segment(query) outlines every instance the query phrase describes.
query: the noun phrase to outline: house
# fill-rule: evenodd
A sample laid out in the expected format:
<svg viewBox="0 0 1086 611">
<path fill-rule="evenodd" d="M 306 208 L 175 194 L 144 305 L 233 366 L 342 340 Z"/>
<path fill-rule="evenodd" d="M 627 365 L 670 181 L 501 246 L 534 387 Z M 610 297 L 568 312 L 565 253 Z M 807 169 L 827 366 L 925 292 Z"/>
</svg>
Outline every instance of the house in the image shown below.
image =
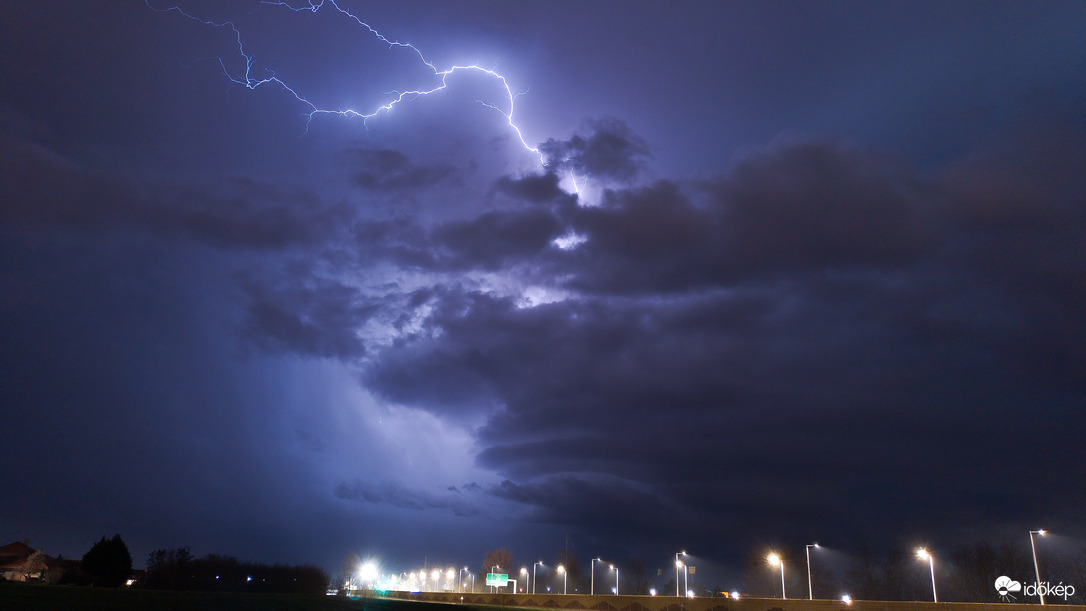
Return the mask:
<svg viewBox="0 0 1086 611">
<path fill-rule="evenodd" d="M 14 542 L 0 547 L 0 577 L 9 581 L 26 581 L 50 583 L 56 583 L 64 572 L 60 561 L 44 554 L 42 549 L 35 549 L 29 546 L 29 538 L 19 542 Z"/>
</svg>

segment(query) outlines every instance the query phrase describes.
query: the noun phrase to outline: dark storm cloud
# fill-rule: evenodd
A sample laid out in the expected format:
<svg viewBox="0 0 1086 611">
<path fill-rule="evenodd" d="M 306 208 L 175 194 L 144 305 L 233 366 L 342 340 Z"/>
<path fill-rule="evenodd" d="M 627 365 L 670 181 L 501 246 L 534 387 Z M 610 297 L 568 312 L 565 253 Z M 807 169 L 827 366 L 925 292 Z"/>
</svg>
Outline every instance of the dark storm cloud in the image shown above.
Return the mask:
<svg viewBox="0 0 1086 611">
<path fill-rule="evenodd" d="M 305 191 L 286 190 L 246 178 L 228 178 L 210 186 L 175 186 L 148 182 L 136 183 L 80 167 L 54 151 L 24 136 L 5 134 L 0 141 L 0 152 L 6 161 L 0 168 L 0 218 L 10 225 L 37 227 L 60 227 L 85 231 L 120 229 L 143 231 L 165 237 L 193 240 L 222 248 L 279 250 L 315 244 L 330 237 L 351 216 L 347 208 L 323 205 L 313 194 Z"/>
<path fill-rule="evenodd" d="M 490 211 L 470 220 L 450 223 L 438 227 L 434 232 L 433 245 L 449 253 L 453 265 L 460 267 L 480 267 L 484 269 L 494 269 L 532 256 L 549 247 L 552 240 L 562 234 L 564 228 L 555 216 L 545 209 L 521 212 Z"/>
<path fill-rule="evenodd" d="M 847 537 L 845 523 L 873 520 L 888 508 L 922 498 L 933 504 L 925 521 L 951 524 L 1047 510 L 1040 499 L 1060 489 L 1048 465 L 1082 461 L 1079 445 L 1062 443 L 1041 452 L 1034 445 L 1011 442 L 1007 422 L 1023 423 L 1023 408 L 1039 421 L 1057 421 L 1086 397 L 1086 329 L 1079 314 L 1086 309 L 1086 218 L 1073 196 L 1083 191 L 1085 137 L 1071 130 L 1032 141 L 1016 140 L 924 179 L 897 160 L 831 142 L 782 143 L 743 158 L 721 179 L 684 187 L 668 182 L 610 193 L 600 206 L 577 210 L 572 223 L 588 240 L 554 264 L 582 294 L 525 309 L 514 298 L 450 288 L 434 294 L 427 326 L 439 332 L 389 348 L 367 375 L 367 385 L 393 399 L 437 411 L 481 409 L 492 414 L 479 434 L 478 464 L 509 476 L 502 497 L 537 507 L 536 520 L 583 524 L 596 518 L 581 505 L 558 498 L 626 496 L 629 483 L 675 499 L 673 516 L 744 520 L 750 535 L 796 531 L 778 523 L 805 517 L 803 528 L 826 528 Z M 1036 494 L 1008 494 L 989 518 L 971 509 L 968 498 L 987 498 L 1007 480 L 1028 481 Z M 631 536 L 644 525 L 619 517 L 613 527 Z M 836 498 L 809 508 L 829 488 Z M 1041 167 L 1017 166 L 1025 158 Z"/>
<path fill-rule="evenodd" d="M 612 117 L 588 121 L 585 129 L 590 132 L 588 136 L 577 134 L 565 142 L 551 139 L 539 146 L 548 159 L 548 165 L 558 167 L 569 167 L 580 173 L 585 173 L 596 179 L 630 180 L 637 175 L 649 153 L 648 145 L 644 140 L 632 132 L 624 122 Z"/>
<path fill-rule="evenodd" d="M 318 357 L 330 357 L 348 360 L 362 356 L 366 350 L 357 330 L 379 307 L 362 298 L 356 288 L 328 280 L 327 279 L 295 277 L 273 288 L 250 280 L 244 284 L 248 298 L 246 322 L 243 333 L 247 340 L 262 349 Z"/>
<path fill-rule="evenodd" d="M 555 212 L 545 208 L 532 209 L 494 210 L 480 213 L 468 219 L 449 221 L 427 228 L 410 219 L 404 218 L 359 223 L 354 229 L 362 257 L 368 261 L 383 260 L 405 267 L 436 271 L 467 270 L 496 270 L 530 260 L 552 248 L 551 242 L 566 230 Z"/>
<path fill-rule="evenodd" d="M 355 148 L 348 151 L 349 158 L 361 167 L 351 177 L 352 183 L 365 189 L 420 189 L 434 185 L 452 176 L 456 170 L 454 166 L 445 164 L 428 166 L 416 164 L 405 154 L 399 151 L 387 149 L 373 150 Z"/>
<path fill-rule="evenodd" d="M 376 483 L 359 480 L 349 482 L 341 482 L 335 487 L 334 494 L 338 499 L 375 504 L 387 504 L 400 509 L 423 510 L 446 510 L 457 516 L 466 517 L 486 515 L 478 500 L 473 497 L 480 487 L 476 484 L 469 484 L 462 487 L 464 493 L 459 489 L 449 489 L 443 493 L 412 489 L 398 482 L 387 482 Z"/>
<path fill-rule="evenodd" d="M 640 189 L 608 192 L 601 206 L 582 209 L 574 217 L 574 227 L 589 240 L 573 254 L 583 261 L 583 274 L 572 282 L 582 290 L 666 292 L 725 285 L 765 275 L 806 273 L 813 270 L 882 267 L 905 263 L 925 250 L 926 242 L 942 230 L 919 184 L 894 162 L 869 151 L 853 149 L 829 142 L 781 143 L 739 160 L 726 176 L 705 186 L 705 192 L 692 192 L 666 180 Z"/>
<path fill-rule="evenodd" d="M 495 190 L 517 199 L 538 203 L 548 202 L 561 199 L 566 199 L 571 197 L 560 188 L 558 175 L 552 171 L 515 178 L 504 175 L 496 180 L 494 186 Z"/>
<path fill-rule="evenodd" d="M 168 208 L 149 222 L 158 231 L 199 240 L 218 247 L 280 250 L 297 247 L 320 247 L 335 236 L 354 214 L 345 206 L 327 206 L 312 193 L 287 190 L 246 178 L 233 178 L 211 188 L 197 189 L 182 189 L 176 200 L 168 200 Z"/>
<path fill-rule="evenodd" d="M 884 550 L 915 534 L 949 547 L 967 537 L 1043 526 L 1082 537 L 1086 339 L 1085 13 L 1079 2 L 953 4 L 625 3 L 523 3 L 351 3 L 361 20 L 418 46 L 437 67 L 459 58 L 504 71 L 517 107 L 511 119 L 549 163 L 524 150 L 506 118 L 474 100 L 504 101 L 489 77 L 450 79 L 446 93 L 415 97 L 369 121 L 309 112 L 306 102 L 371 109 L 393 90 L 432 88 L 441 82 L 411 49 L 389 46 L 327 4 L 316 13 L 245 1 L 185 2 L 185 9 L 241 24 L 254 79 L 274 74 L 297 87 L 295 96 L 273 82 L 252 90 L 220 73 L 246 74 L 235 33 L 138 3 L 0 3 L 0 281 L 1 535 L 45 541 L 47 553 L 81 554 L 101 535 L 122 531 L 138 563 L 150 549 L 178 545 L 270 562 L 317 562 L 335 571 L 344 555 L 365 545 L 387 558 L 467 558 L 498 546 L 545 551 L 567 533 L 579 552 L 624 548 L 630 557 L 665 557 L 688 542 L 728 563 L 771 538 L 798 547 L 814 536 L 847 548 L 856 540 Z M 619 116 L 588 122 L 566 139 L 582 116 Z"/>
<path fill-rule="evenodd" d="M 464 349 L 435 338 L 419 337 L 410 342 L 401 343 L 402 349 L 382 351 L 380 360 L 374 362 L 364 376 L 365 385 L 375 392 L 395 402 L 417 405 L 440 411 L 449 410 L 473 410 L 492 403 L 490 396 L 491 377 L 488 371 L 490 360 L 478 348 L 465 344 Z M 441 310 L 432 316 L 442 320 L 458 317 L 457 311 L 469 309 L 476 296 L 456 294 L 450 295 L 446 289 L 416 291 L 410 298 L 416 307 L 426 304 Z M 451 360 L 443 357 L 446 353 L 457 355 Z M 435 348 L 440 354 L 432 353 Z"/>
<path fill-rule="evenodd" d="M 520 484 L 507 479 L 488 491 L 492 496 L 530 507 L 529 519 L 543 523 L 566 524 L 569 516 L 575 513 L 585 528 L 612 530 L 616 515 L 627 512 L 636 507 L 635 513 L 624 520 L 623 526 L 649 530 L 658 529 L 675 515 L 673 504 L 653 491 L 640 490 L 621 482 L 600 482 L 569 476 L 558 476 L 527 484 Z"/>
</svg>

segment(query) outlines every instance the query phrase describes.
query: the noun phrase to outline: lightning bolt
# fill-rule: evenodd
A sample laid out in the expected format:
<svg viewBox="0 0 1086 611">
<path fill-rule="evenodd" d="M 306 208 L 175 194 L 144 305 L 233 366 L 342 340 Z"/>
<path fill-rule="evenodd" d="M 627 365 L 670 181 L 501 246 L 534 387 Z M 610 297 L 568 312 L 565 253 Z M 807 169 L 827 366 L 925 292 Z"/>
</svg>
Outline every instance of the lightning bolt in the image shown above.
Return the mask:
<svg viewBox="0 0 1086 611">
<path fill-rule="evenodd" d="M 577 178 L 573 168 L 570 168 L 569 174 L 575 194 L 581 195 L 581 190 L 578 184 Z M 585 186 L 587 186 L 587 177 L 585 180 Z"/>
<path fill-rule="evenodd" d="M 208 26 L 230 30 L 235 37 L 238 54 L 244 59 L 245 69 L 243 73 L 231 73 L 222 57 L 211 58 L 218 61 L 224 76 L 232 82 L 251 90 L 270 85 L 280 87 L 309 109 L 306 115 L 306 131 L 316 115 L 337 115 L 347 118 L 361 118 L 367 127 L 369 120 L 388 112 L 401 103 L 442 91 L 449 87 L 448 78 L 458 72 L 471 72 L 480 73 L 497 81 L 504 91 L 505 100 L 501 106 L 476 99 L 478 103 L 499 113 L 514 133 L 525 150 L 537 156 L 541 165 L 546 166 L 545 157 L 539 149 L 528 144 L 521 129 L 514 120 L 515 104 L 517 98 L 527 92 L 515 93 L 507 78 L 495 70 L 475 65 L 454 65 L 441 70 L 425 56 L 420 49 L 412 44 L 389 39 L 349 10 L 342 7 L 334 0 L 310 0 L 308 5 L 296 7 L 282 0 L 261 0 L 260 4 L 281 7 L 296 13 L 306 11 L 315 13 L 327 5 L 355 22 L 388 48 L 402 48 L 415 54 L 421 64 L 429 68 L 437 79 L 437 84 L 429 89 L 418 89 L 388 92 L 393 96 L 391 100 L 367 112 L 351 108 L 333 109 L 320 107 L 283 80 L 271 70 L 262 79 L 253 75 L 254 53 L 247 52 L 240 29 L 231 21 L 216 22 L 203 19 L 189 13 L 177 6 L 166 8 L 157 8 L 151 4 L 151 0 L 145 0 L 146 5 L 155 12 L 164 13 L 175 12 L 189 19 Z"/>
</svg>

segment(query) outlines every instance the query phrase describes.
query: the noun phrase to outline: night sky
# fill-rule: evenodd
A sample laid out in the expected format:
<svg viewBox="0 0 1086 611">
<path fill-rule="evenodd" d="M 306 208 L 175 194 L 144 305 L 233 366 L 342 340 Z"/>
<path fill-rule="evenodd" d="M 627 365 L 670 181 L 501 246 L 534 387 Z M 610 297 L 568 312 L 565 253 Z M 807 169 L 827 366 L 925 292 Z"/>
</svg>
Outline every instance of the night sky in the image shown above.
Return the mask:
<svg viewBox="0 0 1086 611">
<path fill-rule="evenodd" d="M 1036 527 L 1085 538 L 1086 258 L 1086 6 L 1082 2 L 339 2 L 396 47 L 328 3 L 315 12 L 243 0 L 145 4 L 70 0 L 0 4 L 0 544 L 28 538 L 48 553 L 79 557 L 101 536 L 121 532 L 139 566 L 153 549 L 185 546 L 253 561 L 319 564 L 333 571 L 351 551 L 402 571 L 430 562 L 478 567 L 486 550 L 507 546 L 520 563 L 554 560 L 568 542 L 577 555 L 666 566 L 685 548 L 731 583 L 751 553 L 776 545 L 800 555 L 805 543 L 881 551 L 925 543 L 937 551 L 982 539 L 1023 543 Z M 403 92 L 439 86 L 437 69 L 474 65 L 502 76 L 516 97 L 512 122 L 503 81 L 482 69 L 453 72 L 440 92 L 412 97 L 370 119 L 312 112 L 316 108 L 371 112 Z M 281 78 L 250 90 L 235 33 L 185 16 L 236 26 L 256 79 Z"/>
</svg>

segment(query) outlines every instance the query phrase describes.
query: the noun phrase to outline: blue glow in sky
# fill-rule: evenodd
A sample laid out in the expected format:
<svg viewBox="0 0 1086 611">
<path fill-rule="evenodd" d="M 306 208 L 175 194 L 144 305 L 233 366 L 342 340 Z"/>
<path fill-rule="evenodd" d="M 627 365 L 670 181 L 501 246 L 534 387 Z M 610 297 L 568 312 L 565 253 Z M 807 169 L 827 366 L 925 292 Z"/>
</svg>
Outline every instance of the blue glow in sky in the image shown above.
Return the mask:
<svg viewBox="0 0 1086 611">
<path fill-rule="evenodd" d="M 1086 391 L 1086 238 L 1085 12 L 1081 3 L 646 3 L 327 2 L 318 7 L 235 0 L 164 4 L 7 3 L 0 12 L 0 139 L 0 404 L 6 406 L 0 440 L 8 465 L 0 479 L 0 536 L 78 557 L 103 534 L 122 533 L 138 563 L 153 549 L 183 546 L 260 561 L 313 562 L 333 570 L 352 551 L 410 568 L 424 559 L 476 567 L 486 550 L 507 546 L 517 558 L 553 560 L 569 541 L 579 555 L 664 566 L 684 546 L 700 556 L 705 577 L 740 589 L 744 562 L 770 544 L 797 547 L 816 539 L 850 550 L 1011 540 L 1039 526 L 1080 538 L 1083 491 L 1069 486 L 1085 457 L 1077 438 Z"/>
</svg>

